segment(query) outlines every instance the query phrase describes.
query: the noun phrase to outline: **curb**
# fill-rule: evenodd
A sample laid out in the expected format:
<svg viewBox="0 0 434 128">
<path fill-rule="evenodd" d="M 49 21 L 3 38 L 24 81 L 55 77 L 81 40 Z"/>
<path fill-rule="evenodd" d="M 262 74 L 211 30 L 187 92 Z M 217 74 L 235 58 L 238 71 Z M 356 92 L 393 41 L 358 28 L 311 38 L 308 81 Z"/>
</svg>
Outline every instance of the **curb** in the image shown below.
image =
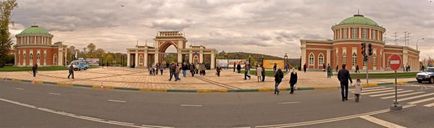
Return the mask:
<svg viewBox="0 0 434 128">
<path fill-rule="evenodd" d="M 160 89 L 138 88 L 117 87 L 107 86 L 96 85 L 76 84 L 70 84 L 59 82 L 41 81 L 14 79 L 9 78 L 5 78 L 2 80 L 9 81 L 14 81 L 31 83 L 37 85 L 49 85 L 63 87 L 70 87 L 89 88 L 99 90 L 118 90 L 131 91 L 152 92 L 166 92 L 187 93 L 225 93 L 232 92 L 236 93 L 247 92 L 270 92 L 274 91 L 274 88 L 270 88 L 248 89 Z M 296 87 L 295 91 L 296 90 L 299 91 L 312 90 L 331 89 L 338 88 L 336 87 Z M 382 83 L 369 83 L 368 85 L 364 84 L 361 85 L 364 87 L 390 86 L 395 84 L 391 82 L 384 82 Z M 403 85 L 409 83 L 414 83 L 418 81 L 400 81 L 399 80 L 398 85 Z M 278 90 L 283 91 L 288 91 L 291 89 L 289 88 L 281 88 Z"/>
</svg>

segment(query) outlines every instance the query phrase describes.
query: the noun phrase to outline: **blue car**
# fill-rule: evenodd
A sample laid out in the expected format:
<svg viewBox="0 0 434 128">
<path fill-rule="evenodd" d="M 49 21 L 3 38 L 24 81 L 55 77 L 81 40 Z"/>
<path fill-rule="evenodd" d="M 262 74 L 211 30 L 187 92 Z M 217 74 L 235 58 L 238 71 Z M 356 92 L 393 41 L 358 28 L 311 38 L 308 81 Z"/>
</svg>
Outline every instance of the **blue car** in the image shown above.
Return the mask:
<svg viewBox="0 0 434 128">
<path fill-rule="evenodd" d="M 73 65 L 74 71 L 87 70 L 89 67 L 89 65 L 86 61 L 82 60 L 76 60 L 72 61 L 70 65 Z"/>
</svg>

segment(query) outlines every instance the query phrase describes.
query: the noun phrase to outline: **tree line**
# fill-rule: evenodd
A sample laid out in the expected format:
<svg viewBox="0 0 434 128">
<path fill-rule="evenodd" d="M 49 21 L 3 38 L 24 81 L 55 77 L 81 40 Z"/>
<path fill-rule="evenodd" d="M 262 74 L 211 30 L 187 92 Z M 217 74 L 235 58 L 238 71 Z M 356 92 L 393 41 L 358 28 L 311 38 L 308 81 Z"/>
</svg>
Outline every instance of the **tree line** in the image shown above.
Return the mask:
<svg viewBox="0 0 434 128">
<path fill-rule="evenodd" d="M 127 56 L 126 58 L 127 55 L 123 53 L 120 53 L 108 52 L 101 48 L 97 48 L 95 44 L 91 43 L 90 43 L 85 47 L 81 49 L 81 50 L 72 45 L 68 47 L 67 52 L 68 50 L 67 61 L 70 62 L 79 58 L 87 59 L 88 58 L 97 58 L 100 60 L 99 63 L 100 66 L 126 66 Z"/>
</svg>

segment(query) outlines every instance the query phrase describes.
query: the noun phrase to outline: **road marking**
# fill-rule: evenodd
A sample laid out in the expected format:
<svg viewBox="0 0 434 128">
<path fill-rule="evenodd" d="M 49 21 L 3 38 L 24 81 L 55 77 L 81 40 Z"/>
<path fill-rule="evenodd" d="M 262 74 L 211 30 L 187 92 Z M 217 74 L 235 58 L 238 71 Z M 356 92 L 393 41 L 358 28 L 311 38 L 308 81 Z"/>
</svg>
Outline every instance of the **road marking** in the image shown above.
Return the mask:
<svg viewBox="0 0 434 128">
<path fill-rule="evenodd" d="M 387 90 L 383 91 L 371 92 L 363 93 L 362 91 L 362 95 L 374 94 L 379 93 L 386 93 L 396 91 L 394 90 Z M 404 90 L 402 89 L 398 89 L 398 91 L 400 90 Z"/>
<path fill-rule="evenodd" d="M 59 96 L 62 94 L 58 93 L 49 93 L 47 94 Z"/>
<path fill-rule="evenodd" d="M 429 98 L 416 101 L 410 102 L 408 103 L 411 104 L 416 104 L 429 101 L 434 100 L 434 97 Z"/>
<path fill-rule="evenodd" d="M 46 112 L 64 116 L 90 121 L 102 123 L 107 124 L 117 125 L 120 126 L 136 128 L 173 128 L 171 127 L 162 126 L 148 125 L 136 125 L 132 123 L 126 122 L 117 121 L 104 119 L 100 118 L 92 117 L 80 115 L 75 114 L 66 112 L 58 111 L 46 108 L 38 107 L 31 105 L 10 100 L 6 99 L 0 98 L 0 102 L 1 101 L 13 104 L 20 106 L 34 109 Z"/>
<path fill-rule="evenodd" d="M 387 93 L 372 95 L 369 96 L 371 97 L 376 97 L 383 96 L 392 95 L 396 93 L 394 92 L 390 92 L 392 93 Z M 415 90 L 407 90 L 403 91 L 398 91 L 398 94 L 410 92 L 413 92 Z"/>
<path fill-rule="evenodd" d="M 25 90 L 22 88 L 16 88 L 14 89 L 21 90 Z"/>
<path fill-rule="evenodd" d="M 426 92 L 414 92 L 412 93 L 411 93 L 399 95 L 397 96 L 400 97 L 409 96 L 419 94 L 424 93 Z M 395 98 L 395 95 L 391 96 L 383 97 L 380 98 L 382 99 L 388 99 Z"/>
<path fill-rule="evenodd" d="M 203 105 L 187 104 L 182 104 L 179 106 L 184 107 L 203 107 Z"/>
<path fill-rule="evenodd" d="M 379 91 L 386 90 L 390 90 L 393 88 L 383 88 L 379 89 L 370 89 L 372 90 L 367 89 L 363 89 L 362 93 L 363 92 L 368 92 Z"/>
<path fill-rule="evenodd" d="M 283 104 L 281 105 L 286 104 L 292 104 L 301 103 L 299 102 L 281 102 L 277 104 Z"/>
<path fill-rule="evenodd" d="M 365 116 L 361 116 L 360 118 L 364 119 L 370 122 L 383 126 L 389 128 L 407 128 L 403 126 L 402 126 L 389 122 L 383 120 L 367 115 Z"/>
<path fill-rule="evenodd" d="M 428 94 L 420 95 L 412 97 L 405 98 L 399 99 L 398 98 L 398 102 L 405 101 L 418 98 L 429 96 L 434 95 L 434 93 L 430 93 Z"/>
<path fill-rule="evenodd" d="M 106 100 L 110 102 L 124 103 L 127 101 L 119 100 L 115 100 L 109 99 L 111 100 Z"/>
<path fill-rule="evenodd" d="M 426 107 L 434 107 L 434 103 L 430 103 L 432 104 L 423 105 Z"/>
</svg>

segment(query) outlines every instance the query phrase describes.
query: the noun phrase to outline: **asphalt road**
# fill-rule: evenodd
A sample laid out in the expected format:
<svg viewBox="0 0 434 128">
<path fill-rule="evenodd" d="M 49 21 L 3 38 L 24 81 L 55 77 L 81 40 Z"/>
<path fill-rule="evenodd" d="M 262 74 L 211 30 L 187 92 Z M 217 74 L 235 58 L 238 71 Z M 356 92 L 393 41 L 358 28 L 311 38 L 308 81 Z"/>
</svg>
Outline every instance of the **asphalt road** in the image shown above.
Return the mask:
<svg viewBox="0 0 434 128">
<path fill-rule="evenodd" d="M 426 84 L 419 85 L 417 84 L 400 87 L 403 95 L 409 95 L 401 99 L 408 98 L 400 103 L 408 108 L 398 112 L 389 112 L 388 108 L 392 103 L 393 98 L 388 98 L 389 88 L 378 88 L 366 89 L 367 94 L 362 96 L 361 102 L 356 103 L 352 100 L 345 102 L 340 101 L 340 95 L 337 89 L 303 91 L 298 91 L 293 95 L 283 92 L 277 96 L 270 92 L 234 93 L 159 93 L 113 90 L 100 90 L 85 88 L 52 86 L 48 85 L 35 85 L 28 83 L 9 81 L 0 81 L 0 127 L 29 127 L 38 128 L 61 127 L 70 128 L 79 127 L 100 128 L 135 127 L 289 127 L 293 126 L 310 127 L 383 127 L 384 122 L 406 127 L 416 127 L 421 128 L 434 126 L 434 107 L 428 107 L 434 100 L 430 99 L 434 97 L 434 85 Z M 407 102 L 413 102 L 423 100 L 413 106 L 409 106 Z"/>
</svg>

